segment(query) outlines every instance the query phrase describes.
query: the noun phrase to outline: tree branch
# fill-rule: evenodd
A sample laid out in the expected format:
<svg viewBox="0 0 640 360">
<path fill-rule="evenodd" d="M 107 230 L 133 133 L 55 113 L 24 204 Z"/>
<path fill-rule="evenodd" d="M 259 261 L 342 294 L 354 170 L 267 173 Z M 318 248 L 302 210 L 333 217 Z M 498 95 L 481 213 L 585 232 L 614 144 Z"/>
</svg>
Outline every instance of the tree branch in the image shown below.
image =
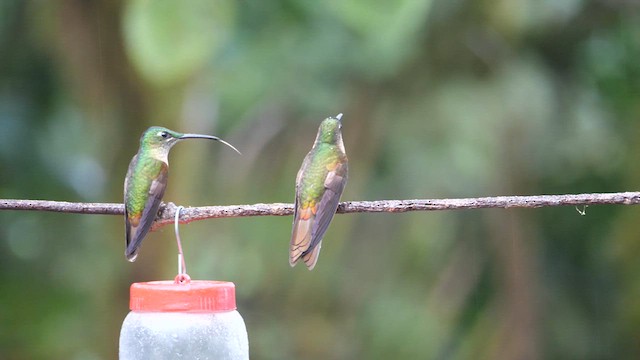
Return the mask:
<svg viewBox="0 0 640 360">
<path fill-rule="evenodd" d="M 474 198 L 448 199 L 383 200 L 373 201 L 353 201 L 341 202 L 336 213 L 342 214 L 349 213 L 365 213 L 384 212 L 397 213 L 413 211 L 424 211 L 493 208 L 534 208 L 558 206 L 599 205 L 605 204 L 616 205 L 635 205 L 640 204 L 640 192 L 624 192 L 620 193 L 601 193 L 565 195 L 505 196 Z M 266 204 L 192 207 L 186 207 L 181 211 L 180 222 L 184 223 L 211 218 L 241 217 L 250 216 L 287 216 L 293 214 L 293 204 L 287 203 L 273 203 Z M 0 210 L 25 210 L 85 214 L 124 215 L 124 205 L 119 203 L 79 203 L 55 201 L 0 199 Z M 172 203 L 162 203 L 154 228 L 173 222 L 177 206 Z"/>
</svg>

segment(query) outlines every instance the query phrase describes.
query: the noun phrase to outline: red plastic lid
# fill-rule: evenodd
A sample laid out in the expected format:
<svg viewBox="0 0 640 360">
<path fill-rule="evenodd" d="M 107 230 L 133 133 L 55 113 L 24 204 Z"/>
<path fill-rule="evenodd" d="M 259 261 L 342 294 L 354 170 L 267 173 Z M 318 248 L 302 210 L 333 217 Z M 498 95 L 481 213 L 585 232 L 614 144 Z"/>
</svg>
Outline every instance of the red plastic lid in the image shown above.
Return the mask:
<svg viewBox="0 0 640 360">
<path fill-rule="evenodd" d="M 177 283 L 173 281 L 157 281 L 138 283 L 133 283 L 130 288 L 130 310 L 135 311 L 166 312 L 208 312 L 231 311 L 236 309 L 235 294 L 235 286 L 233 282 L 215 281 L 192 280 L 185 283 Z"/>
</svg>

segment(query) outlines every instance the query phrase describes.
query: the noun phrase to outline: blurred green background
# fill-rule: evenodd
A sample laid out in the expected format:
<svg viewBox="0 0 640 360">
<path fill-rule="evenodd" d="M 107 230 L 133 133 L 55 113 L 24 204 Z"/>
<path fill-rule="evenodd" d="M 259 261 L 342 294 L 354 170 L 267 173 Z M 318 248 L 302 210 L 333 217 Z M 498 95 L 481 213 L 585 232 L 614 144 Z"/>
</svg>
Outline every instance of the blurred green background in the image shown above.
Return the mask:
<svg viewBox="0 0 640 360">
<path fill-rule="evenodd" d="M 344 112 L 344 140 L 350 160 L 350 179 L 342 200 L 434 198 L 529 194 L 634 191 L 640 181 L 639 149 L 640 117 L 640 5 L 634 1 L 582 0 L 382 0 L 176 1 L 164 0 L 36 1 L 4 0 L 0 2 L 0 197 L 88 202 L 121 202 L 124 174 L 143 130 L 151 125 L 221 136 L 244 152 L 241 157 L 222 145 L 201 141 L 184 142 L 172 149 L 170 182 L 164 200 L 187 206 L 293 202 L 295 175 L 323 117 Z M 476 210 L 398 214 L 355 214 L 335 216 L 315 271 L 289 267 L 287 259 L 292 217 L 258 217 L 199 221 L 181 228 L 191 277 L 235 281 L 239 308 L 249 331 L 251 359 L 640 359 L 640 207 L 604 206 L 588 208 L 584 217 L 571 207 L 518 210 Z M 116 359 L 120 326 L 128 310 L 128 288 L 131 282 L 173 278 L 176 272 L 174 235 L 170 226 L 149 235 L 135 264 L 124 260 L 124 222 L 121 217 L 0 211 L 0 359 Z"/>
</svg>

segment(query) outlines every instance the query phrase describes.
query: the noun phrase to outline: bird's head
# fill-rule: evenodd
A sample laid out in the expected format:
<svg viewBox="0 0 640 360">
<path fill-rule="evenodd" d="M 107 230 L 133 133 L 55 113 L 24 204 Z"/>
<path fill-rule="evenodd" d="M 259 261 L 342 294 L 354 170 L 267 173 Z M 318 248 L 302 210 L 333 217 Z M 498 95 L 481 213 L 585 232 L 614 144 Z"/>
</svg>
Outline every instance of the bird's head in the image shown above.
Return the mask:
<svg viewBox="0 0 640 360">
<path fill-rule="evenodd" d="M 317 138 L 316 142 L 328 143 L 329 144 L 334 144 L 338 143 L 341 139 L 341 130 L 342 124 L 341 122 L 342 114 L 340 114 L 335 117 L 330 117 L 323 120 L 319 127 Z"/>
</svg>

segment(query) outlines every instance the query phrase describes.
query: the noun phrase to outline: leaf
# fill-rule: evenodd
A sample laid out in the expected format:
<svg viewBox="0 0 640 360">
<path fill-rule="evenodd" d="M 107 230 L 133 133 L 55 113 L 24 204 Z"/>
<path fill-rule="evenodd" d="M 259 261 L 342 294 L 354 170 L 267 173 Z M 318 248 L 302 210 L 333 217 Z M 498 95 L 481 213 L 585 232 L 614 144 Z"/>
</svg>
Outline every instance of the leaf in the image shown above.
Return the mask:
<svg viewBox="0 0 640 360">
<path fill-rule="evenodd" d="M 166 86 L 185 79 L 198 71 L 215 52 L 219 50 L 226 38 L 232 20 L 233 10 L 232 4 L 225 0 L 208 1 L 204 0 L 176 1 L 170 0 L 131 0 L 126 7 L 123 25 L 127 51 L 135 66 L 144 79 L 155 85 Z"/>
<path fill-rule="evenodd" d="M 425 34 L 421 32 L 427 23 L 433 0 L 400 0 L 396 1 L 376 0 L 333 0 L 328 3 L 336 16 L 342 20 L 346 27 L 355 32 L 361 40 L 361 46 L 358 50 L 361 59 L 366 59 L 366 65 L 362 64 L 358 67 L 369 72 L 373 76 L 392 76 L 417 48 L 417 41 L 420 36 Z"/>
</svg>

